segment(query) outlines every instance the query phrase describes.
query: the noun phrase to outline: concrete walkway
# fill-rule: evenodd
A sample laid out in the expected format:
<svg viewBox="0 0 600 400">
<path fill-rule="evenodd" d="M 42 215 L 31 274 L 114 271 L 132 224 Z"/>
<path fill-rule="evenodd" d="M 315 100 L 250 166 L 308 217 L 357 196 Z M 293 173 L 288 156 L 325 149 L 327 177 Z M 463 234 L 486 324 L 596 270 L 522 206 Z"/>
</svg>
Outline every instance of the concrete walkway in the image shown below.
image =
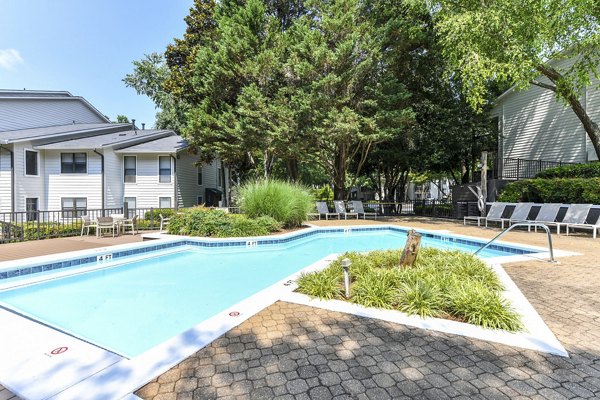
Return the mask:
<svg viewBox="0 0 600 400">
<path fill-rule="evenodd" d="M 430 398 L 563 399 L 600 397 L 600 239 L 594 241 L 589 235 L 553 237 L 555 248 L 583 253 L 579 256 L 561 258 L 559 264 L 530 261 L 505 265 L 505 269 L 570 353 L 569 359 L 487 342 L 287 303 L 279 302 L 262 311 L 142 388 L 136 394 L 146 400 L 231 398 L 236 399 L 343 399 Z M 361 224 L 392 222 L 417 228 L 448 230 L 456 233 L 488 238 L 495 236 L 500 230 L 467 226 L 451 221 L 420 218 L 403 218 L 396 220 L 360 221 Z M 541 246 L 545 245 L 545 233 L 510 232 L 504 240 Z M 318 225 L 357 224 L 353 221 L 312 221 Z M 11 399 L 12 394 L 0 387 L 0 400 Z"/>
</svg>

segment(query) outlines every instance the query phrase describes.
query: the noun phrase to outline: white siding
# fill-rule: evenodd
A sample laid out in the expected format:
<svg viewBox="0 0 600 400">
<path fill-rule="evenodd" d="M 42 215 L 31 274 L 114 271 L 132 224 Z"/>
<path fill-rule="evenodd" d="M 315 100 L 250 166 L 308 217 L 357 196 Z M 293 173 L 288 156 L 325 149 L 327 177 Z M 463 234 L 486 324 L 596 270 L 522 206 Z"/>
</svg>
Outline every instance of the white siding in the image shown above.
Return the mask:
<svg viewBox="0 0 600 400">
<path fill-rule="evenodd" d="M 516 158 L 538 160 L 573 162 L 585 162 L 596 158 L 595 154 L 580 121 L 570 107 L 561 102 L 556 100 L 554 93 L 548 90 L 533 85 L 528 89 L 523 91 L 510 93 L 496 104 L 491 114 L 499 117 L 501 139 L 499 145 L 499 150 L 503 158 Z M 600 92 L 597 88 L 599 82 L 595 81 L 582 95 L 581 100 L 593 120 L 600 123 Z M 562 67 L 569 62 L 563 62 L 558 65 Z"/>
<path fill-rule="evenodd" d="M 0 99 L 0 131 L 4 131 L 69 124 L 74 123 L 104 123 L 106 121 L 93 111 L 81 100 L 77 98 L 59 99 L 49 99 Z"/>
<path fill-rule="evenodd" d="M 12 202 L 11 189 L 11 170 L 10 163 L 11 157 L 10 152 L 3 148 L 0 151 L 0 212 L 10 212 L 12 207 L 11 200 Z"/>
<path fill-rule="evenodd" d="M 124 191 L 123 180 L 123 176 L 122 155 L 116 153 L 111 149 L 104 149 L 105 173 L 106 202 L 105 207 L 108 208 L 118 208 L 123 206 Z"/>
<path fill-rule="evenodd" d="M 137 156 L 137 174 L 135 183 L 123 183 L 124 189 L 123 197 L 136 197 L 136 208 L 148 208 L 152 207 L 157 208 L 159 205 L 159 197 L 167 197 L 171 198 L 171 206 L 175 206 L 174 199 L 174 185 L 173 164 L 171 159 L 171 169 L 172 175 L 170 183 L 159 183 L 159 160 L 158 155 L 146 154 L 130 154 Z M 122 166 L 122 159 L 123 155 L 119 155 Z"/>
<path fill-rule="evenodd" d="M 58 150 L 45 150 L 45 167 L 47 194 L 47 210 L 60 210 L 62 206 L 61 202 L 61 198 L 66 198 L 83 197 L 87 198 L 87 209 L 101 209 L 102 196 L 101 183 L 102 178 L 101 169 L 101 157 L 91 151 L 79 150 L 60 151 Z M 85 152 L 87 155 L 87 173 L 61 174 L 61 152 Z"/>
</svg>

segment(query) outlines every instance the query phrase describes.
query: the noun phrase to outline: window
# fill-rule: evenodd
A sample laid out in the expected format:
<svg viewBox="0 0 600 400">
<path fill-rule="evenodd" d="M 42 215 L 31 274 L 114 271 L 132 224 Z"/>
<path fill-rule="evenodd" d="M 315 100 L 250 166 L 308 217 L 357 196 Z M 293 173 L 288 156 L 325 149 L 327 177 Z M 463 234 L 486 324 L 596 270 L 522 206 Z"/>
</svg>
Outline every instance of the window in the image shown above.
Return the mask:
<svg viewBox="0 0 600 400">
<path fill-rule="evenodd" d="M 136 204 L 136 198 L 134 197 L 125 197 L 124 200 L 124 204 L 128 205 L 127 206 L 128 212 L 128 218 L 132 218 L 135 214 Z"/>
<path fill-rule="evenodd" d="M 77 218 L 82 216 L 86 214 L 87 210 L 87 198 L 61 198 L 61 202 L 62 212 L 63 218 Z"/>
<path fill-rule="evenodd" d="M 61 173 L 87 173 L 87 153 L 61 153 Z"/>
<path fill-rule="evenodd" d="M 163 183 L 167 183 L 171 182 L 171 160 L 169 156 L 159 156 L 159 182 Z"/>
<path fill-rule="evenodd" d="M 169 197 L 160 197 L 159 200 L 159 208 L 171 208 L 171 198 Z"/>
<path fill-rule="evenodd" d="M 38 153 L 34 151 L 29 150 L 25 150 L 25 174 L 28 175 L 37 176 L 38 174 Z"/>
<path fill-rule="evenodd" d="M 29 221 L 37 221 L 38 219 L 38 198 L 26 198 L 26 220 Z"/>
<path fill-rule="evenodd" d="M 201 196 L 197 196 L 197 205 L 202 205 L 203 203 L 203 197 Z"/>
<path fill-rule="evenodd" d="M 202 166 L 198 166 L 200 167 L 197 167 L 197 184 L 199 185 L 203 185 L 203 175 Z"/>
<path fill-rule="evenodd" d="M 218 187 L 222 187 L 222 169 L 220 168 L 218 168 Z"/>
<path fill-rule="evenodd" d="M 135 183 L 136 181 L 136 161 L 137 161 L 135 156 L 124 156 L 124 182 L 127 183 Z"/>
</svg>

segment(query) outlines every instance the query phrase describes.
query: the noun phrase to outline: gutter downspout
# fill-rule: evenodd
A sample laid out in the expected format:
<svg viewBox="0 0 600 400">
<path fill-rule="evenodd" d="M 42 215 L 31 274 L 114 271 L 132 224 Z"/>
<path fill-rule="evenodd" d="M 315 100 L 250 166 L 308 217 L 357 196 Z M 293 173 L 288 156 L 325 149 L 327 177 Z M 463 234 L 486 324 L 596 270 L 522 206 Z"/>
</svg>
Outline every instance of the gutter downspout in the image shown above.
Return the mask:
<svg viewBox="0 0 600 400">
<path fill-rule="evenodd" d="M 105 209 L 105 168 L 104 155 L 98 152 L 97 149 L 93 149 L 93 152 L 100 156 L 101 158 L 101 186 L 102 190 L 101 195 L 101 209 Z"/>
<path fill-rule="evenodd" d="M 7 148 L 0 145 L 0 153 L 2 149 L 3 149 L 7 150 L 10 154 L 10 158 L 11 180 L 11 214 L 14 215 L 15 211 L 15 181 L 14 160 L 14 152 L 11 150 Z"/>
<path fill-rule="evenodd" d="M 177 170 L 177 161 L 176 157 L 171 154 L 170 153 L 170 157 L 173 159 L 174 167 L 173 165 L 174 179 L 174 209 L 176 213 L 178 210 L 178 190 Z"/>
</svg>

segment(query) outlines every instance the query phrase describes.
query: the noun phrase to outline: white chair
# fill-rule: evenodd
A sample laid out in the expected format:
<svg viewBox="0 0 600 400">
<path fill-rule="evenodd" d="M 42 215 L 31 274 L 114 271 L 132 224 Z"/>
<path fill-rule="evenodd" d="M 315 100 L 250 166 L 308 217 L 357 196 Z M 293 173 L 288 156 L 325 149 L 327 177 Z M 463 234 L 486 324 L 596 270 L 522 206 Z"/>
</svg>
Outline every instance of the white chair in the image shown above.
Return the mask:
<svg viewBox="0 0 600 400">
<path fill-rule="evenodd" d="M 90 228 L 95 228 L 97 231 L 97 225 L 96 221 L 92 221 L 90 217 L 87 215 L 85 215 L 81 217 L 82 222 L 81 237 L 83 236 L 84 230 L 87 230 L 86 235 L 89 235 L 89 232 Z"/>
<path fill-rule="evenodd" d="M 168 225 L 170 218 L 165 218 L 162 214 L 159 214 L 160 220 L 160 231 L 163 231 L 164 226 Z"/>
<path fill-rule="evenodd" d="M 490 218 L 502 222 L 502 228 L 504 228 L 504 224 L 502 220 L 502 215 L 508 203 L 502 202 L 493 202 L 488 212 L 486 217 L 480 216 L 465 216 L 463 220 L 463 224 L 466 225 L 466 220 L 476 220 L 479 227 L 482 221 L 486 221 L 486 227 L 487 225 L 487 219 Z"/>
<path fill-rule="evenodd" d="M 600 216 L 599 216 L 597 221 L 593 224 L 567 224 L 566 227 L 566 232 L 568 236 L 569 234 L 569 230 L 575 228 L 587 229 L 591 229 L 593 231 L 592 232 L 594 240 L 597 236 L 597 232 L 600 231 Z"/>
<path fill-rule="evenodd" d="M 123 220 L 120 222 L 124 235 L 126 232 L 126 228 L 130 227 L 132 232 L 132 236 L 136 234 L 136 228 L 138 215 L 134 215 L 133 218 Z"/>
<path fill-rule="evenodd" d="M 357 213 L 360 217 L 361 213 L 363 215 L 363 219 L 367 219 L 366 218 L 367 215 L 372 216 L 376 219 L 377 217 L 377 213 L 375 212 L 365 212 L 364 208 L 363 203 L 362 201 L 352 201 L 352 207 L 353 211 Z"/>
<path fill-rule="evenodd" d="M 112 232 L 112 236 L 115 237 L 115 229 L 118 227 L 112 217 L 98 217 L 97 220 L 97 237 L 101 237 L 102 235 L 102 231 L 105 230 L 109 230 Z"/>
<path fill-rule="evenodd" d="M 588 214 L 593 204 L 571 204 L 568 209 L 562 221 L 560 222 L 548 222 L 548 224 L 557 225 L 557 234 L 560 235 L 561 226 L 578 225 L 584 225 Z"/>
<path fill-rule="evenodd" d="M 543 223 L 545 224 L 549 223 L 553 223 L 557 220 L 558 213 L 562 205 L 561 203 L 545 203 L 542 204 L 537 216 L 531 222 Z M 535 231 L 537 232 L 537 226 L 534 226 Z M 527 228 L 530 232 L 531 227 Z"/>
<path fill-rule="evenodd" d="M 527 222 L 529 214 L 531 210 L 535 203 L 517 203 L 514 210 L 513 210 L 512 214 L 508 219 L 504 219 L 504 221 L 508 221 L 510 226 L 514 223 L 523 222 Z"/>
<path fill-rule="evenodd" d="M 344 219 L 347 219 L 348 215 L 352 216 L 356 216 L 356 219 L 358 219 L 358 213 L 356 212 L 347 212 L 344 201 L 343 201 L 337 200 L 339 201 L 334 201 L 334 206 L 336 211 L 340 216 L 344 216 Z"/>
<path fill-rule="evenodd" d="M 334 213 L 330 212 L 326 203 L 327 202 L 319 201 L 321 202 L 316 202 L 317 213 L 319 214 L 319 220 L 322 214 L 323 215 L 325 216 L 326 220 L 331 216 L 335 216 L 339 218 L 340 217 L 339 213 L 335 212 Z"/>
</svg>

